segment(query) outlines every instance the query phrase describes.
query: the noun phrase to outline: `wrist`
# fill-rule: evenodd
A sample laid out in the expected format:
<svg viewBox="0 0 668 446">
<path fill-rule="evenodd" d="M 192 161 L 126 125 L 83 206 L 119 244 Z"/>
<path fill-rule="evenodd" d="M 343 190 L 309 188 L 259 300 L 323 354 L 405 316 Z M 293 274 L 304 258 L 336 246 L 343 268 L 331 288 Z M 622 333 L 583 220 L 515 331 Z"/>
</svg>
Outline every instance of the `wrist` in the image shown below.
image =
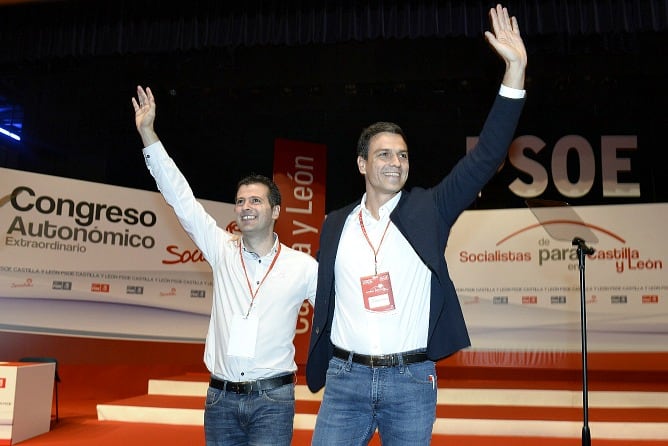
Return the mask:
<svg viewBox="0 0 668 446">
<path fill-rule="evenodd" d="M 140 129 L 139 132 L 141 138 L 144 145 L 144 147 L 146 147 L 158 141 L 159 141 L 159 139 L 157 135 L 153 129 Z"/>
</svg>

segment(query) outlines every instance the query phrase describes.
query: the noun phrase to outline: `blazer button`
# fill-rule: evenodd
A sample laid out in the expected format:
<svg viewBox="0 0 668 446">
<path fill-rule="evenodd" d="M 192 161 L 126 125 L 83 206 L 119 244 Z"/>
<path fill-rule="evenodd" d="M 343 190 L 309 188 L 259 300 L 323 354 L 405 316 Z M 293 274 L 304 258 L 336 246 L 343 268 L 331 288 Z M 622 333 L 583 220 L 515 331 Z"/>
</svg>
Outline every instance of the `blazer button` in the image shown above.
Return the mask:
<svg viewBox="0 0 668 446">
<path fill-rule="evenodd" d="M 320 328 L 318 327 L 314 327 L 315 329 L 315 333 L 318 334 L 320 333 Z"/>
</svg>

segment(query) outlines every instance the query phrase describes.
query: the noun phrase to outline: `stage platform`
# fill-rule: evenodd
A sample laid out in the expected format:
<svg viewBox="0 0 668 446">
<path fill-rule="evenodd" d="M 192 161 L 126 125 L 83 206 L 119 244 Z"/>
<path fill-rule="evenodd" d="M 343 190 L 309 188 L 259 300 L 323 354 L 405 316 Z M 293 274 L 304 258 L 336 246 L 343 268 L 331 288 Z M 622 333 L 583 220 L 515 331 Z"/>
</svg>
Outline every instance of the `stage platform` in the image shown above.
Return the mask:
<svg viewBox="0 0 668 446">
<path fill-rule="evenodd" d="M 556 439 L 580 439 L 583 425 L 582 390 L 550 380 L 516 381 L 476 381 L 439 379 L 437 418 L 434 428 L 434 444 L 438 444 L 438 436 L 499 436 Z M 588 392 L 589 424 L 592 439 L 668 441 L 668 392 L 663 385 L 651 386 L 610 381 L 606 386 L 598 385 Z M 149 379 L 147 393 L 143 395 L 104 403 L 96 405 L 98 420 L 132 423 L 151 423 L 190 426 L 201 426 L 203 422 L 203 409 L 207 386 L 207 374 L 189 373 L 183 375 L 159 379 Z M 323 392 L 313 394 L 306 388 L 304 377 L 298 377 L 296 388 L 297 412 L 295 419 L 295 431 L 312 431 Z"/>
</svg>

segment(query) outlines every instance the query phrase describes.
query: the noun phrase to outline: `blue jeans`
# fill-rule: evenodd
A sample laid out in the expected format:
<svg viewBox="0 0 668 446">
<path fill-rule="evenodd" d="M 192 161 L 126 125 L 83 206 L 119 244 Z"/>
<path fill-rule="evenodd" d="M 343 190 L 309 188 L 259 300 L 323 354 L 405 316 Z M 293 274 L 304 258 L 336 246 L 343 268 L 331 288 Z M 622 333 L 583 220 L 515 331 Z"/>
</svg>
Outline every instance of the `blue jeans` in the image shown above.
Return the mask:
<svg viewBox="0 0 668 446">
<path fill-rule="evenodd" d="M 430 361 L 392 367 L 374 368 L 334 357 L 329 362 L 323 399 L 318 414 L 312 440 L 313 446 L 346 446 L 367 445 L 377 428 L 383 445 L 384 446 L 430 445 L 432 431 L 436 416 L 437 386 L 435 366 L 434 362 Z"/>
<path fill-rule="evenodd" d="M 209 387 L 207 392 L 204 416 L 204 427 L 207 446 L 237 445 L 256 446 L 290 446 L 292 438 L 295 409 L 294 384 L 287 384 L 276 388 L 248 394 L 238 394 Z"/>
</svg>

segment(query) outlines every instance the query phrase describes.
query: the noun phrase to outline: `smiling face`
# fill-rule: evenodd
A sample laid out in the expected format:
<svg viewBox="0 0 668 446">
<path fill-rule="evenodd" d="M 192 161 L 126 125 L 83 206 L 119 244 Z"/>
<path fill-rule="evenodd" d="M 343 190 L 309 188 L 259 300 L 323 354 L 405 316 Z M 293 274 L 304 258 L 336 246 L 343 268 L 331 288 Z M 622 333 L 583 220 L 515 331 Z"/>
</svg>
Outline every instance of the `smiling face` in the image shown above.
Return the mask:
<svg viewBox="0 0 668 446">
<path fill-rule="evenodd" d="M 253 183 L 239 186 L 236 196 L 235 205 L 236 222 L 240 230 L 243 234 L 258 233 L 272 233 L 275 222 L 279 215 L 280 209 L 280 205 L 271 206 L 269 198 L 269 188 L 265 185 L 261 183 Z"/>
<path fill-rule="evenodd" d="M 375 135 L 370 139 L 367 158 L 358 155 L 357 161 L 359 170 L 365 177 L 367 195 L 374 195 L 384 202 L 388 200 L 403 188 L 406 182 L 409 170 L 408 149 L 404 139 L 401 135 L 394 133 L 382 132 Z"/>
</svg>

